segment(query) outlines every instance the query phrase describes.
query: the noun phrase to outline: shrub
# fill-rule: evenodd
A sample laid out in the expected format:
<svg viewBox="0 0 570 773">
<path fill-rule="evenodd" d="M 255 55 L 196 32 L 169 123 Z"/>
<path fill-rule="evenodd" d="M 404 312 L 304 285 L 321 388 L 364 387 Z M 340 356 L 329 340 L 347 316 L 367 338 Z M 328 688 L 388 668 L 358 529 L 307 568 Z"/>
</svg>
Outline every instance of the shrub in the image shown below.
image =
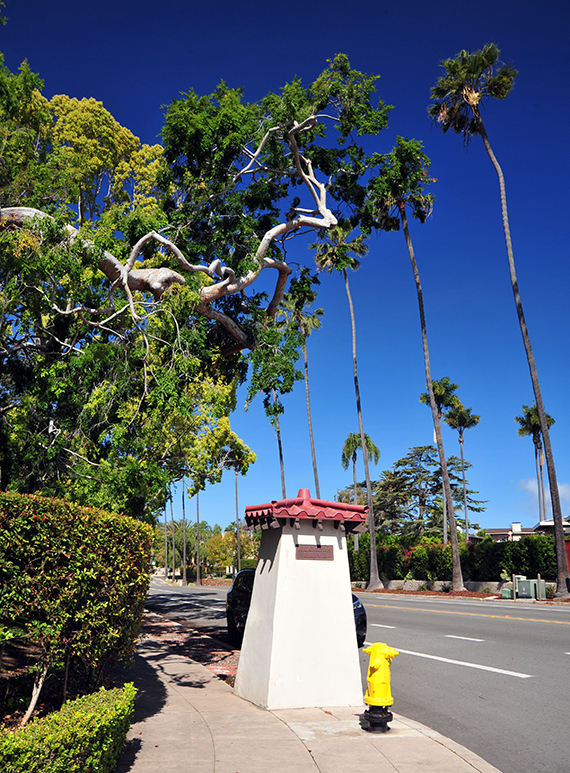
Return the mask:
<svg viewBox="0 0 570 773">
<path fill-rule="evenodd" d="M 129 517 L 78 506 L 66 501 L 0 492 L 0 630 L 13 624 L 21 628 L 26 639 L 40 648 L 40 662 L 37 668 L 36 689 L 40 690 L 48 670 L 62 670 L 75 660 L 79 662 L 89 683 L 81 687 L 83 692 L 97 684 L 105 665 L 110 661 L 122 659 L 132 654 L 139 630 L 150 573 L 152 528 Z"/>
<path fill-rule="evenodd" d="M 25 728 L 15 733 L 1 732 L 0 737 L 0 769 L 6 773 L 113 773 L 123 748 L 133 711 L 136 690 L 131 682 L 120 689 L 104 690 L 67 702 L 59 712 L 55 712 L 44 718 L 35 720 Z"/>
</svg>

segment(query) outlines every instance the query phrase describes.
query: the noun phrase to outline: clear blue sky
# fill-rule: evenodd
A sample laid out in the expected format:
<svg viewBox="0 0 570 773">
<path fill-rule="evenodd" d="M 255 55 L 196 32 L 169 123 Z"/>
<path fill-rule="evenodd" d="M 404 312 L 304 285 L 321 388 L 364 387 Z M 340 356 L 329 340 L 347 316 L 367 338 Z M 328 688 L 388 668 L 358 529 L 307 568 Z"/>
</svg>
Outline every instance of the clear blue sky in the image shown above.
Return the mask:
<svg viewBox="0 0 570 773">
<path fill-rule="evenodd" d="M 539 3 L 528 0 L 483 0 L 475 5 L 448 0 L 394 4 L 385 0 L 296 4 L 217 0 L 201 4 L 170 0 L 146 5 L 135 0 L 100 0 L 96 5 L 69 0 L 7 0 L 8 25 L 0 29 L 0 49 L 13 72 L 25 57 L 44 80 L 46 97 L 59 93 L 100 99 L 117 120 L 149 144 L 158 141 L 165 105 L 189 88 L 209 94 L 222 78 L 232 87 L 244 86 L 246 99 L 254 101 L 297 75 L 309 83 L 336 52 L 347 53 L 354 69 L 379 74 L 378 95 L 394 107 L 388 128 L 377 139 L 377 151 L 388 152 L 398 134 L 423 140 L 436 179 L 434 216 L 423 226 L 413 223 L 412 234 L 423 285 L 433 378 L 448 376 L 460 386 L 458 396 L 482 418 L 479 426 L 466 433 L 465 455 L 473 464 L 468 481 L 489 504 L 479 519 L 483 527 L 498 527 L 520 520 L 527 527 L 537 523 L 532 440 L 518 437 L 514 416 L 534 400 L 511 292 L 500 216 L 497 180 L 480 140 L 475 137 L 466 153 L 460 137 L 432 129 L 426 111 L 442 58 L 495 41 L 503 59 L 520 70 L 514 90 L 504 103 L 489 104 L 484 116 L 492 145 L 504 171 L 519 282 L 547 411 L 557 420 L 551 435 L 565 515 L 570 513 L 570 414 L 567 396 L 570 377 L 568 301 L 569 136 L 570 8 L 564 0 Z M 358 351 L 365 429 L 382 451 L 377 471 L 387 469 L 412 446 L 432 443 L 431 412 L 418 402 L 425 383 L 415 288 L 402 233 L 372 237 L 369 255 L 351 281 L 357 315 Z M 309 339 L 312 404 L 322 498 L 329 498 L 352 481 L 339 462 L 343 441 L 357 426 L 352 377 L 348 307 L 340 277 L 323 275 L 318 305 L 325 308 L 323 327 Z M 256 452 L 259 460 L 239 483 L 240 508 L 281 497 L 276 441 L 258 399 L 245 414 L 242 399 L 232 419 L 233 428 Z M 313 485 L 302 381 L 286 398 L 282 427 L 288 496 Z M 224 526 L 235 518 L 234 475 L 227 472 L 223 482 L 201 494 L 201 517 Z M 296 244 L 291 260 L 310 264 L 309 238 Z M 459 454 L 457 435 L 444 426 L 446 453 Z"/>
</svg>

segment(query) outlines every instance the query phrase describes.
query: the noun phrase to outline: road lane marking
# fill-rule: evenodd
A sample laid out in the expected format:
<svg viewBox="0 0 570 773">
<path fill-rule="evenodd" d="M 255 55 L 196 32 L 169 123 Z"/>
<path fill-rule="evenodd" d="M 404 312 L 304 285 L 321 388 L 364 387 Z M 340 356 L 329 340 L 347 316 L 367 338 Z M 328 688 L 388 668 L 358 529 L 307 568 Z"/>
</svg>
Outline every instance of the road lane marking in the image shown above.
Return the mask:
<svg viewBox="0 0 570 773">
<path fill-rule="evenodd" d="M 363 605 L 368 607 L 396 609 L 419 612 L 425 612 L 445 614 L 482 617 L 500 619 L 507 619 L 516 621 L 544 623 L 570 625 L 570 621 L 564 621 L 540 619 L 517 617 L 509 615 L 495 615 L 480 613 L 465 612 L 448 610 L 443 610 L 416 608 L 402 606 L 389 604 L 375 604 L 367 603 Z"/>
<path fill-rule="evenodd" d="M 475 638 L 467 637 L 452 635 L 444 635 L 445 638 L 450 638 L 463 640 L 477 642 L 483 642 L 486 640 Z"/>
<path fill-rule="evenodd" d="M 447 658 L 428 654 L 405 650 L 395 646 L 399 653 L 402 653 L 451 664 L 460 665 L 466 667 L 493 672 L 498 674 L 516 677 L 524 679 L 533 677 L 533 675 L 526 674 L 478 664 L 462 661 Z"/>
<path fill-rule="evenodd" d="M 378 627 L 382 628 L 395 629 L 396 627 L 396 626 L 377 624 L 371 624 L 373 628 L 374 627 Z"/>
</svg>

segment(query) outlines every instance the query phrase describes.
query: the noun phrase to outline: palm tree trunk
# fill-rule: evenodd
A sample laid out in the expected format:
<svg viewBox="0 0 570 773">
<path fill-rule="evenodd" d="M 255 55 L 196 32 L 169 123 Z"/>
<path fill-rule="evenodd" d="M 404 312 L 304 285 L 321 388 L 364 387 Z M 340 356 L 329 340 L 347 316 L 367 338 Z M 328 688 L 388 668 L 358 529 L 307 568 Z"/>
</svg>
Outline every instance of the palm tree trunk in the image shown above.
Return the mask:
<svg viewBox="0 0 570 773">
<path fill-rule="evenodd" d="M 275 415 L 273 420 L 278 444 L 278 448 L 280 467 L 281 476 L 282 492 L 282 498 L 286 500 L 285 474 L 284 476 L 284 464 L 282 447 L 279 420 L 277 415 Z M 273 394 L 274 404 L 276 401 L 276 394 L 274 389 Z"/>
<path fill-rule="evenodd" d="M 182 582 L 183 586 L 187 586 L 187 552 L 186 529 L 185 506 L 185 480 L 183 477 L 182 498 L 182 514 L 183 536 L 183 556 L 182 560 L 183 564 L 182 573 Z"/>
<path fill-rule="evenodd" d="M 358 503 L 358 495 L 357 490 L 358 488 L 357 483 L 356 466 L 357 456 L 355 451 L 352 456 L 353 466 L 353 475 L 354 495 L 353 502 L 356 506 Z M 359 549 L 359 535 L 356 531 L 353 538 L 354 540 L 354 549 L 356 553 Z"/>
<path fill-rule="evenodd" d="M 467 507 L 466 486 L 465 471 L 464 462 L 463 443 L 463 439 L 461 435 L 459 440 L 460 444 L 461 460 L 462 470 L 463 492 L 465 527 L 466 541 L 469 541 L 469 532 L 468 511 Z"/>
<path fill-rule="evenodd" d="M 164 527 L 165 547 L 164 570 L 164 576 L 166 580 L 168 577 L 168 545 L 167 522 L 167 516 L 166 505 L 165 503 L 164 516 Z"/>
<path fill-rule="evenodd" d="M 535 462 L 537 482 L 538 507 L 539 511 L 539 524 L 543 519 L 543 505 L 542 498 L 541 481 L 539 461 L 539 456 L 538 447 L 535 443 Z"/>
<path fill-rule="evenodd" d="M 544 490 L 544 474 L 543 470 L 544 464 L 544 455 L 542 451 L 542 445 L 540 451 L 540 487 L 542 491 L 542 519 L 546 522 L 546 494 Z"/>
<path fill-rule="evenodd" d="M 443 544 L 448 544 L 447 521 L 447 501 L 445 495 L 445 490 L 442 484 L 442 498 L 443 520 Z"/>
<path fill-rule="evenodd" d="M 354 310 L 349 285 L 347 271 L 343 268 L 343 273 L 350 312 L 352 331 L 353 370 L 358 419 L 365 473 L 367 492 L 369 535 L 370 539 L 370 576 L 367 591 L 377 590 L 381 585 L 379 575 L 378 562 L 376 549 L 375 522 L 373 509 L 371 483 L 370 478 L 368 459 L 362 415 L 357 368 L 356 343 L 356 332 Z"/>
<path fill-rule="evenodd" d="M 455 519 L 453 509 L 453 502 L 441 432 L 441 428 L 432 385 L 424 306 L 420 279 L 409 232 L 405 208 L 405 204 L 400 204 L 400 216 L 415 280 L 418 300 L 424 357 L 426 380 L 440 461 L 445 496 L 448 503 L 448 511 L 450 538 L 452 549 L 453 583 L 453 590 L 458 591 L 464 590 Z"/>
<path fill-rule="evenodd" d="M 172 582 L 176 581 L 175 580 L 176 559 L 175 536 L 175 526 L 173 512 L 172 495 L 170 501 L 171 520 L 172 536 Z"/>
<path fill-rule="evenodd" d="M 238 502 L 238 471 L 239 470 L 235 469 L 235 492 L 236 514 L 236 538 L 237 560 L 237 568 L 238 572 L 241 571 L 241 559 L 240 536 L 239 511 Z"/>
<path fill-rule="evenodd" d="M 200 527 L 199 504 L 199 491 L 197 491 L 196 496 L 196 508 L 197 530 L 196 542 L 197 548 L 197 556 L 196 579 L 196 586 L 201 586 L 200 563 Z"/>
<path fill-rule="evenodd" d="M 316 498 L 320 500 L 320 490 L 318 477 L 316 457 L 313 432 L 312 423 L 310 403 L 308 368 L 308 361 L 306 337 L 303 344 L 304 360 L 304 372 L 307 410 L 309 433 L 313 468 L 315 484 Z"/>
<path fill-rule="evenodd" d="M 565 547 L 561 507 L 554 461 L 545 409 L 543 404 L 537 370 L 525 319 L 517 279 L 511 239 L 506 198 L 506 188 L 502 170 L 493 152 L 482 119 L 476 111 L 477 126 L 487 152 L 495 170 L 499 181 L 502 217 L 508 260 L 512 289 L 520 328 L 530 373 L 544 444 L 553 514 L 556 558 L 557 558 L 557 584 L 556 597 L 568 597 L 570 588 L 567 557 Z"/>
</svg>

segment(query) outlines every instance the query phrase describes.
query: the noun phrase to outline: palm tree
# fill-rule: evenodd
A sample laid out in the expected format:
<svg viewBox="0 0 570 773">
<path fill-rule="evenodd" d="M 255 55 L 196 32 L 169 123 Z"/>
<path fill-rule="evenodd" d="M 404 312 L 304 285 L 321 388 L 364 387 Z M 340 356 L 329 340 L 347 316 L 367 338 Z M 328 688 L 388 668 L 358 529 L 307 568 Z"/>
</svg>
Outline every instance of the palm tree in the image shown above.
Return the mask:
<svg viewBox="0 0 570 773">
<path fill-rule="evenodd" d="M 465 144 L 474 133 L 480 135 L 492 164 L 498 177 L 503 225 L 512 289 L 520 328 L 530 373 L 545 451 L 552 505 L 557 563 L 557 597 L 568 597 L 570 588 L 567 557 L 565 548 L 561 506 L 547 418 L 542 399 L 539 379 L 523 310 L 516 272 L 511 239 L 506 198 L 506 188 L 502 170 L 492 150 L 480 111 L 480 105 L 491 97 L 505 99 L 511 91 L 517 71 L 511 65 L 498 65 L 499 49 L 495 44 L 486 44 L 483 49 L 472 53 L 463 50 L 456 57 L 442 62 L 445 73 L 431 90 L 431 96 L 434 101 L 428 110 L 430 116 L 438 122 L 444 133 L 451 128 L 457 133 L 463 134 Z"/>
<path fill-rule="evenodd" d="M 366 439 L 364 430 L 358 376 L 356 346 L 356 331 L 354 309 L 348 280 L 347 267 L 356 270 L 360 265 L 357 258 L 367 255 L 368 247 L 364 242 L 365 236 L 362 234 L 349 241 L 348 237 L 352 229 L 349 223 L 342 223 L 328 230 L 324 236 L 322 243 L 309 245 L 316 250 L 315 260 L 318 266 L 330 272 L 334 269 L 339 270 L 343 276 L 350 312 L 352 335 L 353 372 L 360 439 L 366 479 L 368 512 L 368 521 L 370 540 L 370 576 L 367 590 L 375 590 L 381 586 L 380 582 L 376 547 L 375 524 Z"/>
<path fill-rule="evenodd" d="M 304 376 L 309 434 L 316 495 L 317 499 L 320 499 L 320 492 L 311 413 L 308 368 L 307 338 L 313 331 L 319 329 L 321 325 L 321 317 L 324 313 L 322 307 L 308 314 L 308 308 L 314 301 L 317 293 L 311 288 L 311 284 L 319 283 L 318 278 L 310 275 L 308 268 L 302 268 L 300 276 L 291 281 L 289 292 L 285 294 L 281 304 L 290 320 L 298 326 L 303 337 Z"/>
<path fill-rule="evenodd" d="M 432 381 L 435 402 L 440 423 L 443 415 L 444 410 L 448 410 L 458 404 L 460 404 L 459 398 L 453 393 L 458 389 L 458 385 L 451 383 L 449 377 L 444 377 L 439 380 Z M 443 519 L 443 542 L 447 545 L 447 502 L 445 495 L 442 489 Z M 429 392 L 420 394 L 420 402 L 430 406 Z M 434 428 L 433 442 L 437 445 L 435 430 Z"/>
<path fill-rule="evenodd" d="M 348 469 L 349 461 L 352 460 L 353 466 L 354 497 L 353 502 L 356 506 L 358 503 L 358 490 L 356 471 L 357 451 L 362 448 L 360 434 L 354 433 L 350 433 L 345 441 L 342 452 L 341 459 L 341 463 L 344 470 Z M 367 434 L 365 434 L 365 441 L 368 458 L 371 459 L 377 466 L 380 456 L 380 451 Z M 358 533 L 354 534 L 354 550 L 358 551 Z"/>
<path fill-rule="evenodd" d="M 535 459 L 537 479 L 539 515 L 539 522 L 546 520 L 546 501 L 544 487 L 543 467 L 544 459 L 542 447 L 540 421 L 536 404 L 530 407 L 523 405 L 523 416 L 515 416 L 515 420 L 520 426 L 517 434 L 522 437 L 532 435 L 535 451 Z M 549 414 L 546 415 L 548 426 L 549 428 L 556 422 Z"/>
<path fill-rule="evenodd" d="M 469 539 L 469 528 L 467 502 L 467 495 L 465 473 L 465 466 L 463 446 L 464 446 L 464 431 L 477 425 L 480 420 L 480 416 L 472 414 L 472 408 L 465 408 L 458 400 L 458 404 L 453 405 L 447 412 L 444 421 L 453 429 L 458 430 L 460 447 L 463 484 L 463 494 L 465 521 L 465 528 L 466 538 Z"/>
<path fill-rule="evenodd" d="M 377 176 L 371 183 L 369 193 L 371 206 L 375 208 L 374 226 L 387 231 L 403 229 L 416 286 L 423 348 L 426 381 L 442 475 L 445 498 L 449 504 L 449 520 L 453 567 L 453 590 L 464 590 L 454 513 L 451 505 L 453 501 L 442 438 L 440 421 L 432 383 L 422 287 L 408 226 L 406 207 L 410 207 L 414 218 L 423 223 L 431 213 L 434 195 L 424 193 L 425 185 L 434 180 L 428 178 L 429 159 L 422 151 L 422 142 L 398 137 L 396 146 L 385 158 Z"/>
</svg>

